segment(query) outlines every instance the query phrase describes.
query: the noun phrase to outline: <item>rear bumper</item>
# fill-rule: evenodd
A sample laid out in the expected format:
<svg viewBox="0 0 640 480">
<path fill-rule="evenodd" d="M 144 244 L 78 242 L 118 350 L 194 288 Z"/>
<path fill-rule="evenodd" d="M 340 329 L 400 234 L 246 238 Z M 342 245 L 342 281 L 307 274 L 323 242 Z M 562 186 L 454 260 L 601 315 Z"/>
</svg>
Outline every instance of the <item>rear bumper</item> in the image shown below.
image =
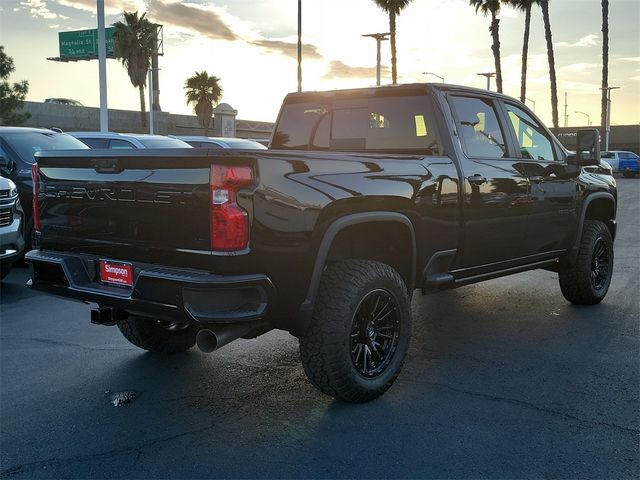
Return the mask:
<svg viewBox="0 0 640 480">
<path fill-rule="evenodd" d="M 184 269 L 132 262 L 134 281 L 133 287 L 123 287 L 101 283 L 97 256 L 75 255 L 50 251 L 32 250 L 24 257 L 31 269 L 30 287 L 40 291 L 85 302 L 90 302 L 123 310 L 130 314 L 202 325 L 248 322 L 262 319 L 266 316 L 269 304 L 274 294 L 274 287 L 268 277 L 263 274 L 231 276 L 217 275 L 198 270 Z"/>
</svg>

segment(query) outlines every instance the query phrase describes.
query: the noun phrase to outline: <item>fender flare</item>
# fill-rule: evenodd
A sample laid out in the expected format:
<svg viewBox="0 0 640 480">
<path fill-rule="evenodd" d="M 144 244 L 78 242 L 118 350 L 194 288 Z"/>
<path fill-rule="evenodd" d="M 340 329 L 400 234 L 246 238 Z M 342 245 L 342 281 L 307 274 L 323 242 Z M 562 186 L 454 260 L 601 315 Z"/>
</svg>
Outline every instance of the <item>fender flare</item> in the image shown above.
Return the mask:
<svg viewBox="0 0 640 480">
<path fill-rule="evenodd" d="M 586 214 L 591 203 L 596 200 L 601 199 L 606 199 L 612 202 L 615 213 L 616 207 L 616 202 L 614 196 L 608 192 L 594 192 L 586 197 L 583 203 L 577 228 L 576 234 L 576 238 L 573 245 L 567 253 L 567 259 L 571 265 L 576 261 L 582 237 L 584 225 L 586 218 Z"/>
<path fill-rule="evenodd" d="M 300 308 L 301 316 L 310 318 L 319 287 L 320 281 L 329 252 L 335 238 L 345 228 L 360 224 L 380 222 L 393 222 L 403 224 L 408 230 L 411 237 L 411 273 L 410 284 L 406 286 L 411 290 L 415 287 L 416 263 L 416 240 L 414 227 L 409 218 L 405 215 L 397 212 L 379 211 L 372 211 L 347 215 L 339 218 L 329 225 L 324 234 L 317 253 L 306 297 Z"/>
</svg>

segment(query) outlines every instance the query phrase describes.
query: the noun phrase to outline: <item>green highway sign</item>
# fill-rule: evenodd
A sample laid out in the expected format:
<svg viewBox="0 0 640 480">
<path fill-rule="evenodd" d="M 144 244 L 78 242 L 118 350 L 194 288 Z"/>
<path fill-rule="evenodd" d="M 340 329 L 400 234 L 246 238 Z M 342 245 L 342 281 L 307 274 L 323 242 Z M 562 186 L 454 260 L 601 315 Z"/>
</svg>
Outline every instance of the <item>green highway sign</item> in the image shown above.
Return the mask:
<svg viewBox="0 0 640 480">
<path fill-rule="evenodd" d="M 85 59 L 90 58 L 97 58 L 98 52 L 97 29 L 86 30 L 59 32 L 59 53 L 61 58 L 81 58 Z M 107 56 L 113 56 L 114 52 L 114 36 L 115 27 L 108 27 L 105 29 L 106 47 Z"/>
</svg>

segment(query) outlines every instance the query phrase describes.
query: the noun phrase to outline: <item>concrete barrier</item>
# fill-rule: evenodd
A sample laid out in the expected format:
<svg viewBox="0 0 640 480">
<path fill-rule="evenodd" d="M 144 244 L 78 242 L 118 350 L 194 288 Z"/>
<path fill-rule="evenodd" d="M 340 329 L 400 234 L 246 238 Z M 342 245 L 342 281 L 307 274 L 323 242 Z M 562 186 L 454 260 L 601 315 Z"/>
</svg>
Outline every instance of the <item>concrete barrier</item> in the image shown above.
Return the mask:
<svg viewBox="0 0 640 480">
<path fill-rule="evenodd" d="M 25 122 L 24 126 L 49 128 L 56 127 L 66 131 L 98 131 L 100 127 L 99 122 L 99 108 L 35 102 L 26 101 L 23 110 L 31 114 L 31 118 Z M 273 129 L 273 123 L 267 122 L 236 119 L 234 114 L 231 118 L 230 114 L 236 111 L 226 104 L 220 104 L 224 106 L 213 119 L 213 125 L 208 132 L 209 136 L 237 136 L 243 138 L 253 138 L 262 139 L 269 138 Z M 173 114 L 165 112 L 154 112 L 154 132 L 163 135 L 204 135 L 204 130 L 199 124 L 196 116 Z M 125 133 L 148 133 L 142 129 L 139 111 L 108 109 L 110 131 Z M 230 128 L 229 121 L 235 121 L 235 128 Z"/>
</svg>

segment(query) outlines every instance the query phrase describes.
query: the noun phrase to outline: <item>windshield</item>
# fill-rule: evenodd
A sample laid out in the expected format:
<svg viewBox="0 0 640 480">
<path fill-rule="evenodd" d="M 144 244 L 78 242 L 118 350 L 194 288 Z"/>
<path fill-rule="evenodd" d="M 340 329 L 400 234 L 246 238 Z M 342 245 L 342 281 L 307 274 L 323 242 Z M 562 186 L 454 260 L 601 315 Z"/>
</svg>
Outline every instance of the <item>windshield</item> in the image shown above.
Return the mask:
<svg viewBox="0 0 640 480">
<path fill-rule="evenodd" d="M 146 148 L 193 148 L 188 144 L 178 139 L 165 137 L 167 138 L 137 138 Z"/>
<path fill-rule="evenodd" d="M 89 149 L 89 147 L 72 136 L 51 131 L 30 131 L 28 132 L 15 132 L 2 134 L 4 139 L 20 158 L 30 163 L 34 163 L 34 154 L 39 151 L 46 150 L 79 149 Z"/>
<path fill-rule="evenodd" d="M 437 155 L 441 152 L 430 99 L 427 95 L 395 95 L 386 97 L 332 99 L 325 102 L 293 101 L 284 105 L 272 141 L 271 148 L 277 149 L 365 151 L 405 153 L 419 153 L 429 155 Z"/>
</svg>

